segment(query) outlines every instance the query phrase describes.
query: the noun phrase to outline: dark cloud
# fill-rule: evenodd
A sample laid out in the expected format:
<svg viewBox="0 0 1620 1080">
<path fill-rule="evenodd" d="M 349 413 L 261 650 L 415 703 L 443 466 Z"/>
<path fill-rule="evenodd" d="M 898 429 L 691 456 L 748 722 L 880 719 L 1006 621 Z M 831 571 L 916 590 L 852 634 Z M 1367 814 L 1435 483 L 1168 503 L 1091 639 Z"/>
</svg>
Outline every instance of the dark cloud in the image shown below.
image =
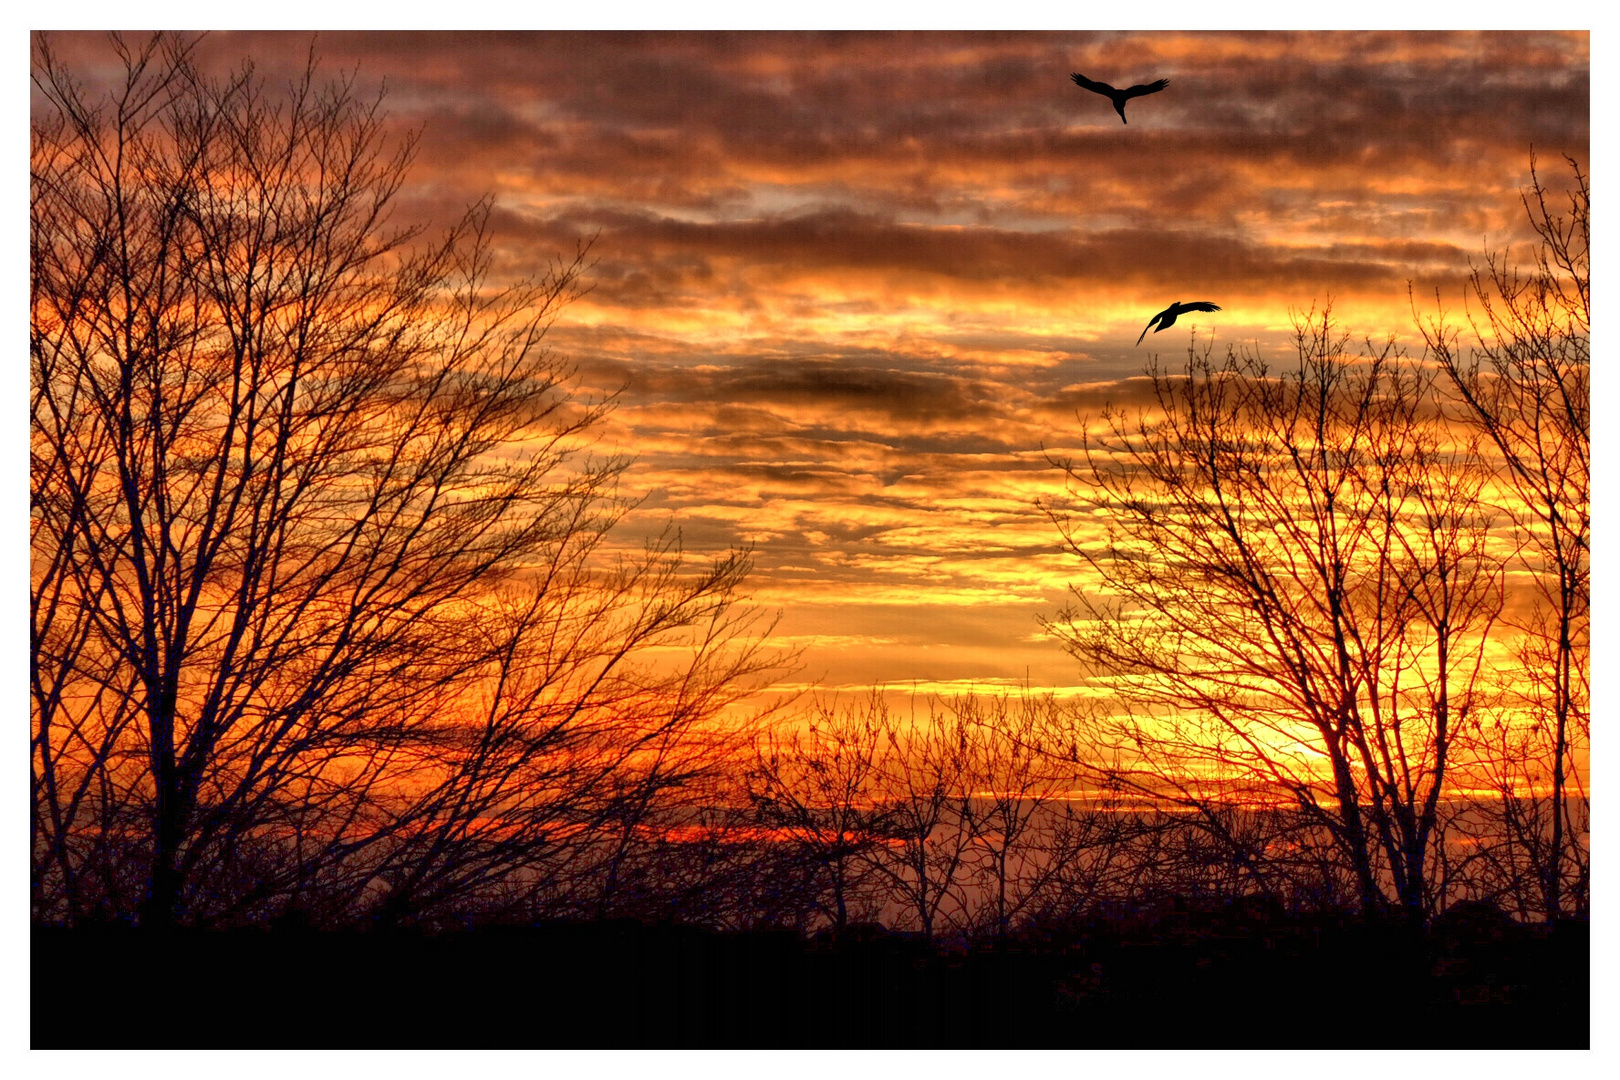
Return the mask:
<svg viewBox="0 0 1620 1080">
<path fill-rule="evenodd" d="M 798 406 L 814 403 L 839 410 L 879 411 L 895 422 L 959 419 L 980 413 L 998 397 L 998 387 L 947 376 L 849 366 L 835 363 L 798 361 L 787 363 L 766 363 L 694 376 L 691 372 L 667 369 L 639 374 L 632 384 L 640 394 L 663 399 L 707 400 L 740 403 L 773 403 Z"/>
<path fill-rule="evenodd" d="M 740 195 L 762 169 L 789 184 L 825 184 L 833 173 L 864 200 L 950 209 L 957 185 L 1011 180 L 1014 200 L 1036 199 L 1055 169 L 1127 176 L 1161 198 L 1191 174 L 1215 198 L 1259 187 L 1252 170 L 1301 174 L 1317 186 L 1346 169 L 1375 186 L 1381 170 L 1488 171 L 1516 165 L 1529 144 L 1583 155 L 1589 129 L 1585 34 L 908 34 L 325 34 L 317 44 L 328 59 L 389 80 L 391 103 L 404 123 L 426 122 L 425 159 L 440 166 L 497 155 L 513 174 L 586 193 L 609 190 L 674 207 Z M 1139 123 L 1123 128 L 1105 102 L 1066 81 L 1074 67 L 1123 82 L 1159 73 L 1173 78 L 1170 91 L 1136 103 Z M 202 51 L 222 62 L 250 51 L 270 71 L 301 64 L 310 38 L 300 34 L 223 34 L 207 39 Z M 1083 202 L 1097 192 L 1078 178 L 1073 197 Z"/>
<path fill-rule="evenodd" d="M 595 275 L 603 301 L 630 306 L 665 306 L 692 295 L 743 286 L 715 269 L 722 260 L 756 275 L 824 275 L 837 271 L 938 278 L 968 289 L 1070 288 L 1155 286 L 1173 292 L 1215 285 L 1257 296 L 1286 290 L 1307 296 L 1340 289 L 1397 289 L 1412 277 L 1466 264 L 1469 251 L 1448 243 L 1413 239 L 1340 241 L 1278 248 L 1238 236 L 1202 231 L 1177 220 L 1157 229 L 1121 228 L 1090 232 L 1074 229 L 1030 233 L 982 226 L 936 226 L 900 223 L 841 207 L 791 216 L 704 222 L 602 209 L 524 223 L 509 214 L 507 228 L 524 230 L 538 246 L 562 245 L 569 237 L 596 236 L 603 259 Z"/>
</svg>

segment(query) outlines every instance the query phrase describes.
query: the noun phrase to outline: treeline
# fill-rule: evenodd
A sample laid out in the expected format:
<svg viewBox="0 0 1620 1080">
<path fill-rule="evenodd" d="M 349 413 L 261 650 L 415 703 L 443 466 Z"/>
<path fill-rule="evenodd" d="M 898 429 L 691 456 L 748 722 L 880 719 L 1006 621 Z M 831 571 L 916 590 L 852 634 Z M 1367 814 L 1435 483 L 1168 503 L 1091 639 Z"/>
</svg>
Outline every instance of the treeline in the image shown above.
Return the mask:
<svg viewBox="0 0 1620 1080">
<path fill-rule="evenodd" d="M 526 283 L 497 279 L 486 205 L 437 235 L 389 221 L 415 146 L 388 140 L 379 102 L 309 70 L 288 92 L 271 91 L 248 65 L 221 78 L 197 70 L 185 37 L 112 38 L 122 73 L 94 92 L 36 39 L 31 167 L 31 896 L 39 925 L 430 927 L 515 919 L 622 918 L 845 935 L 874 921 L 936 941 L 997 941 L 1022 928 L 1196 896 L 1425 921 L 1464 900 L 1490 902 L 1526 921 L 1585 915 L 1588 904 L 1589 193 L 1578 167 L 1565 206 L 1534 180 L 1525 205 L 1539 242 L 1530 261 L 1491 259 L 1475 277 L 1468 341 L 1439 317 L 1421 321 L 1425 352 L 1350 347 L 1325 316 L 1300 320 L 1294 362 L 1276 367 L 1242 351 L 1193 353 L 1184 371 L 1153 369 L 1154 405 L 1091 423 L 1053 523 L 1077 556 L 1075 606 L 1049 625 L 1080 661 L 1086 694 L 1066 702 L 1031 694 L 927 702 L 902 720 L 875 698 L 750 715 L 743 706 L 790 666 L 745 605 L 748 552 L 693 561 L 670 533 L 631 555 L 613 554 L 624 460 L 592 455 L 589 439 L 612 401 L 584 400 L 544 335 L 581 283 L 584 252 Z"/>
<path fill-rule="evenodd" d="M 1460 791 L 1437 804 L 1418 915 L 1404 904 L 1394 867 L 1372 851 L 1375 900 L 1367 904 L 1358 867 L 1317 811 L 1299 806 L 1245 802 L 1219 790 L 1190 805 L 1172 795 L 1151 798 L 1078 754 L 1078 736 L 1095 715 L 1049 696 L 1025 694 L 930 700 L 920 714 L 894 714 L 878 694 L 844 705 L 821 704 L 758 735 L 753 758 L 717 772 L 716 798 L 703 807 L 671 802 L 639 824 L 633 844 L 615 844 L 612 871 L 570 883 L 538 917 L 614 917 L 736 931 L 781 928 L 840 939 L 888 930 L 940 945 L 974 947 L 1097 921 L 1133 923 L 1178 909 L 1272 911 L 1289 917 L 1334 916 L 1424 923 L 1447 911 L 1490 910 L 1530 923 L 1545 920 L 1543 884 L 1498 800 Z M 1584 887 L 1566 913 L 1584 916 Z"/>
<path fill-rule="evenodd" d="M 548 827 L 503 838 L 494 825 L 463 836 L 350 837 L 365 861 L 342 850 L 343 837 L 294 837 L 256 828 L 232 837 L 231 858 L 202 862 L 179 923 L 208 928 L 447 930 L 562 920 L 621 920 L 732 931 L 790 930 L 801 936 L 857 941 L 890 931 L 945 947 L 975 947 L 1099 922 L 1131 925 L 1179 910 L 1273 911 L 1281 917 L 1389 916 L 1402 910 L 1388 865 L 1375 867 L 1386 902 L 1366 908 L 1354 866 L 1316 815 L 1296 807 L 1252 805 L 1217 797 L 1193 809 L 1150 799 L 1119 784 L 1094 788 L 1100 771 L 1072 758 L 1078 713 L 1053 697 L 1030 694 L 935 700 L 919 715 L 898 716 L 876 695 L 845 705 L 823 704 L 755 731 L 751 755 L 693 763 L 658 786 L 642 772 L 602 777 L 611 788 L 570 803 L 555 795 Z M 1489 801 L 1458 797 L 1440 806 L 1423 918 L 1480 904 L 1526 921 L 1540 921 L 1540 883 Z M 79 887 L 91 903 L 75 912 L 63 894 L 36 893 L 36 921 L 61 925 L 131 924 L 140 907 L 139 881 L 151 853 L 138 843 L 100 849 L 120 864 L 127 893 Z M 430 853 L 439 867 L 473 866 L 483 873 L 456 880 L 417 874 L 412 902 L 404 903 L 396 879 Z M 332 864 L 354 877 L 342 890 L 312 872 L 300 882 L 295 871 L 311 862 Z"/>
</svg>

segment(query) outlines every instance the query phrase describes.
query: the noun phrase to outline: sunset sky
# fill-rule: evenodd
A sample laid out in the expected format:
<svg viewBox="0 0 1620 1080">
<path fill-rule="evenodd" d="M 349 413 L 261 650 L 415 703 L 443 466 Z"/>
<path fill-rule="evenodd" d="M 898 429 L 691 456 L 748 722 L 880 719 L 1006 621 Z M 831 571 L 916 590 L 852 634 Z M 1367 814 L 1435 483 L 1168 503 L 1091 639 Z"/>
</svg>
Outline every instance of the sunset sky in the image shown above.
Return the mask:
<svg viewBox="0 0 1620 1080">
<path fill-rule="evenodd" d="M 776 640 L 805 649 L 796 681 L 834 689 L 876 683 L 950 691 L 1018 684 L 1061 689 L 1078 681 L 1073 662 L 1040 630 L 1079 571 L 1035 501 L 1063 489 L 1045 456 L 1077 445 L 1078 415 L 1140 398 L 1139 371 L 1155 353 L 1175 361 L 1196 333 L 1274 353 L 1287 347 L 1289 312 L 1328 301 L 1348 330 L 1413 340 L 1407 285 L 1460 311 L 1468 261 L 1527 235 L 1518 198 L 1533 145 L 1547 178 L 1562 182 L 1566 152 L 1586 163 L 1589 125 L 1587 34 L 1268 33 L 664 34 L 321 33 L 317 47 L 328 75 L 353 68 L 365 88 L 385 82 L 392 123 L 421 130 L 420 154 L 398 214 L 448 223 L 465 204 L 492 195 L 501 272 L 522 276 L 593 236 L 592 292 L 563 313 L 549 341 L 578 365 L 585 390 L 623 389 L 602 446 L 636 456 L 626 482 L 645 501 L 624 527 L 628 543 L 673 517 L 691 551 L 755 546 L 754 602 L 781 615 Z M 274 84 L 303 65 L 308 34 L 215 33 L 200 48 L 214 70 L 250 56 Z M 1132 101 L 1123 126 L 1107 100 L 1073 85 L 1071 71 L 1120 86 L 1169 77 L 1168 90 Z M 1223 307 L 1133 345 L 1149 317 L 1175 300 L 1209 300 Z M 56 38 L 68 58 L 107 56 L 97 34 Z"/>
</svg>

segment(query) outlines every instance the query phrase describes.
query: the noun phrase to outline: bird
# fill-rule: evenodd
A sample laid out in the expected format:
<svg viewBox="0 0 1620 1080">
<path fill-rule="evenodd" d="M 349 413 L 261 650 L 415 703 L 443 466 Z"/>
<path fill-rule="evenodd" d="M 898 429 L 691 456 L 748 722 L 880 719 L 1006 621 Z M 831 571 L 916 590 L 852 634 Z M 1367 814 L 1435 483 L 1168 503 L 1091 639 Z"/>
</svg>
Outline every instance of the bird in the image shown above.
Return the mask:
<svg viewBox="0 0 1620 1080">
<path fill-rule="evenodd" d="M 1222 310 L 1219 306 L 1205 301 L 1186 303 L 1177 301 L 1169 307 L 1153 316 L 1145 327 L 1136 344 L 1140 345 L 1149 328 L 1156 333 L 1173 325 L 1179 315 L 1194 311 L 1208 312 Z M 1154 323 L 1160 324 L 1155 328 Z"/>
<path fill-rule="evenodd" d="M 1072 73 L 1071 78 L 1079 87 L 1101 94 L 1110 98 L 1123 123 L 1127 123 L 1125 112 L 1125 103 L 1132 98 L 1162 91 L 1169 83 L 1169 78 L 1161 78 L 1151 83 L 1135 85 L 1121 91 L 1108 84 L 1091 80 L 1079 73 Z"/>
</svg>

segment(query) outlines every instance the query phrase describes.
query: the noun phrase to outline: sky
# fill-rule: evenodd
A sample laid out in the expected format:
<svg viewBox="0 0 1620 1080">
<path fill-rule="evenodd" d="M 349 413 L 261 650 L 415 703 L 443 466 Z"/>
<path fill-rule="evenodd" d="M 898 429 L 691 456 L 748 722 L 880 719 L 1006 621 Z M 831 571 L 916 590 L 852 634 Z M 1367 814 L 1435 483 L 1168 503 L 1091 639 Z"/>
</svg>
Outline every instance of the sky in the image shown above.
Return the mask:
<svg viewBox="0 0 1620 1080">
<path fill-rule="evenodd" d="M 1074 663 L 1042 629 L 1080 574 L 1038 501 L 1062 496 L 1064 475 L 1050 461 L 1077 447 L 1082 417 L 1142 400 L 1144 365 L 1183 358 L 1192 338 L 1285 354 L 1292 315 L 1329 303 L 1346 331 L 1415 342 L 1409 293 L 1460 311 L 1469 261 L 1528 237 L 1519 201 L 1533 147 L 1545 178 L 1562 181 L 1564 153 L 1588 163 L 1590 58 L 1586 33 L 321 33 L 314 45 L 330 75 L 352 70 L 362 88 L 384 87 L 392 126 L 421 132 L 419 152 L 398 216 L 447 223 L 471 202 L 490 196 L 499 272 L 521 277 L 589 239 L 591 291 L 563 313 L 547 340 L 578 367 L 582 393 L 619 393 L 599 446 L 636 457 L 623 483 L 640 505 L 620 529 L 627 544 L 673 520 L 693 553 L 753 546 L 752 602 L 779 617 L 773 639 L 803 651 L 791 683 L 835 690 L 877 684 L 946 693 L 1020 685 L 1064 691 L 1081 681 Z M 210 34 L 199 55 L 218 71 L 248 56 L 272 82 L 300 70 L 311 43 L 307 33 Z M 1107 100 L 1072 83 L 1073 71 L 1120 87 L 1168 77 L 1168 89 L 1130 102 L 1124 125 Z M 1220 304 L 1134 344 L 1151 315 L 1180 300 Z M 68 56 L 101 54 L 99 35 L 57 37 Z"/>
</svg>

